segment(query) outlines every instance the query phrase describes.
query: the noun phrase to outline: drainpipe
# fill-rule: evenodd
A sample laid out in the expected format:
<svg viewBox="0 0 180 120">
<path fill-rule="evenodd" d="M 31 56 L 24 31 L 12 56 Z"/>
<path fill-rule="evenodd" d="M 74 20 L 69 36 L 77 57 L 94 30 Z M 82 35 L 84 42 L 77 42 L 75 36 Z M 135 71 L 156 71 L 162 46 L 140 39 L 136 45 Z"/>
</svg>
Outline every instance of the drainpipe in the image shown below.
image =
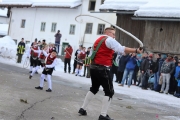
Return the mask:
<svg viewBox="0 0 180 120">
<path fill-rule="evenodd" d="M 12 15 L 12 13 L 11 8 L 7 8 L 10 9 L 10 17 L 8 29 L 8 36 L 10 36 L 11 23 Z"/>
</svg>

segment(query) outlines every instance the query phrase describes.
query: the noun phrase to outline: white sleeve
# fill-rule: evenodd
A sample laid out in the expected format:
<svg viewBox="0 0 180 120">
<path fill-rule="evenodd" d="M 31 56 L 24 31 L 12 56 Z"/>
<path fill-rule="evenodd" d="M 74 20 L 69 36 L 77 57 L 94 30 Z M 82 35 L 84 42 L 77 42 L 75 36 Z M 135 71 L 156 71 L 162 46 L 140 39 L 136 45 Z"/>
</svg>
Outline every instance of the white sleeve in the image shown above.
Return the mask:
<svg viewBox="0 0 180 120">
<path fill-rule="evenodd" d="M 125 49 L 125 46 L 122 46 L 121 44 L 111 37 L 108 37 L 105 42 L 106 46 L 110 49 L 114 50 L 116 52 L 124 53 Z"/>
<path fill-rule="evenodd" d="M 27 57 L 30 57 L 31 53 L 30 55 L 31 51 L 31 49 L 29 49 L 26 51 Z"/>
<path fill-rule="evenodd" d="M 48 56 L 47 52 L 43 50 L 43 52 L 44 56 L 48 57 Z"/>
<path fill-rule="evenodd" d="M 46 68 L 54 68 L 56 66 L 57 62 L 57 58 L 56 57 L 51 65 L 46 65 Z"/>
</svg>

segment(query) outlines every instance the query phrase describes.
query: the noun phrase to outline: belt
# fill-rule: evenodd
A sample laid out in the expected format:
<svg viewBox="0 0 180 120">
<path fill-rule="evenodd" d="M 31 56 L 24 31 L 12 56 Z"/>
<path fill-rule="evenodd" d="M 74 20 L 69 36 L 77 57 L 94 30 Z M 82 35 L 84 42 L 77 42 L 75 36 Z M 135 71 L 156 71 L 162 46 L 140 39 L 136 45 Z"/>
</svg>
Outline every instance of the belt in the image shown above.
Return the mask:
<svg viewBox="0 0 180 120">
<path fill-rule="evenodd" d="M 110 70 L 111 67 L 110 66 L 106 66 L 95 64 L 91 64 L 90 67 L 91 69 L 104 70 Z"/>
</svg>

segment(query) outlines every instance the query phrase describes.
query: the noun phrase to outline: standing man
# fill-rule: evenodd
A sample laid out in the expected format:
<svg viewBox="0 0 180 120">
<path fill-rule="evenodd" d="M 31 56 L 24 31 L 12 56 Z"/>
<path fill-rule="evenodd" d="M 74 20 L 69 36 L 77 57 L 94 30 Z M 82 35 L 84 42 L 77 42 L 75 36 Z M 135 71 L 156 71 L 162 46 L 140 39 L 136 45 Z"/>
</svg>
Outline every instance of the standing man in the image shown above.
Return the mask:
<svg viewBox="0 0 180 120">
<path fill-rule="evenodd" d="M 112 59 L 114 52 L 127 53 L 140 53 L 141 51 L 140 49 L 128 48 L 124 46 L 122 46 L 114 39 L 115 37 L 115 29 L 110 27 L 109 27 L 104 30 L 104 35 L 100 37 L 95 41 L 94 46 L 94 51 L 98 45 L 101 40 L 102 42 L 102 43 L 97 52 L 92 62 L 90 69 L 92 85 L 89 92 L 88 92 L 86 96 L 83 104 L 78 113 L 81 115 L 87 115 L 86 108 L 89 103 L 98 91 L 100 86 L 102 86 L 105 93 L 105 95 L 103 98 L 102 102 L 102 106 L 101 113 L 98 120 L 113 120 L 107 115 L 107 111 L 109 107 L 111 100 L 114 94 L 114 90 L 113 85 L 110 74 L 110 68 L 112 64 Z"/>
<path fill-rule="evenodd" d="M 88 62 L 89 58 L 88 60 L 88 57 L 90 53 L 91 47 L 88 47 L 88 50 L 86 52 L 86 58 L 84 62 L 84 73 L 83 77 L 87 76 L 86 75 L 86 70 L 88 66 L 89 63 Z M 89 78 L 90 75 L 88 73 L 88 69 L 87 72 Z"/>
<path fill-rule="evenodd" d="M 64 63 L 64 71 L 66 74 L 67 63 L 68 65 L 68 71 L 70 74 L 71 70 L 71 64 L 70 66 L 71 58 L 73 50 L 71 46 L 72 45 L 68 45 L 68 47 L 63 51 L 66 52 Z"/>
<path fill-rule="evenodd" d="M 23 37 L 20 42 L 18 44 L 17 52 L 18 56 L 17 63 L 21 63 L 22 57 L 24 53 L 25 49 L 25 46 L 24 39 Z"/>
<path fill-rule="evenodd" d="M 60 31 L 59 29 L 55 35 L 55 46 L 56 46 L 58 51 L 57 51 L 59 54 L 59 48 L 60 42 L 62 35 L 60 32 Z"/>
<path fill-rule="evenodd" d="M 75 53 L 75 57 L 73 66 L 74 66 L 72 75 L 73 74 L 75 73 L 75 70 L 77 66 L 77 56 L 80 51 L 81 51 L 83 46 L 81 45 L 79 45 L 79 49 L 77 49 Z"/>
</svg>

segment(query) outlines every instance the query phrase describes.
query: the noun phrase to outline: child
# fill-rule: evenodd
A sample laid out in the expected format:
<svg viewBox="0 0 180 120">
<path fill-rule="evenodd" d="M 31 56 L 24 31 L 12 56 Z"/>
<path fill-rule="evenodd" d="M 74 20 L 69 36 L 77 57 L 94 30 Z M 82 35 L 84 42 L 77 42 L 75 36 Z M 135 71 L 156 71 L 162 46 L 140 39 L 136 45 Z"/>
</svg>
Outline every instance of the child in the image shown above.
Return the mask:
<svg viewBox="0 0 180 120">
<path fill-rule="evenodd" d="M 57 64 L 57 60 L 56 55 L 57 57 L 57 53 L 56 51 L 52 51 L 52 53 L 48 54 L 44 51 L 46 50 L 43 50 L 43 53 L 46 57 L 44 69 L 40 78 L 40 86 L 34 88 L 37 89 L 42 90 L 43 88 L 43 87 L 45 76 L 47 76 L 48 84 L 48 90 L 45 91 L 47 92 L 52 92 L 52 85 L 51 76 L 53 72 L 53 70 L 56 64 Z"/>
<path fill-rule="evenodd" d="M 175 74 L 174 76 L 178 83 L 177 88 L 176 94 L 173 96 L 180 98 L 180 59 L 178 62 L 178 66 L 176 67 Z"/>
</svg>

